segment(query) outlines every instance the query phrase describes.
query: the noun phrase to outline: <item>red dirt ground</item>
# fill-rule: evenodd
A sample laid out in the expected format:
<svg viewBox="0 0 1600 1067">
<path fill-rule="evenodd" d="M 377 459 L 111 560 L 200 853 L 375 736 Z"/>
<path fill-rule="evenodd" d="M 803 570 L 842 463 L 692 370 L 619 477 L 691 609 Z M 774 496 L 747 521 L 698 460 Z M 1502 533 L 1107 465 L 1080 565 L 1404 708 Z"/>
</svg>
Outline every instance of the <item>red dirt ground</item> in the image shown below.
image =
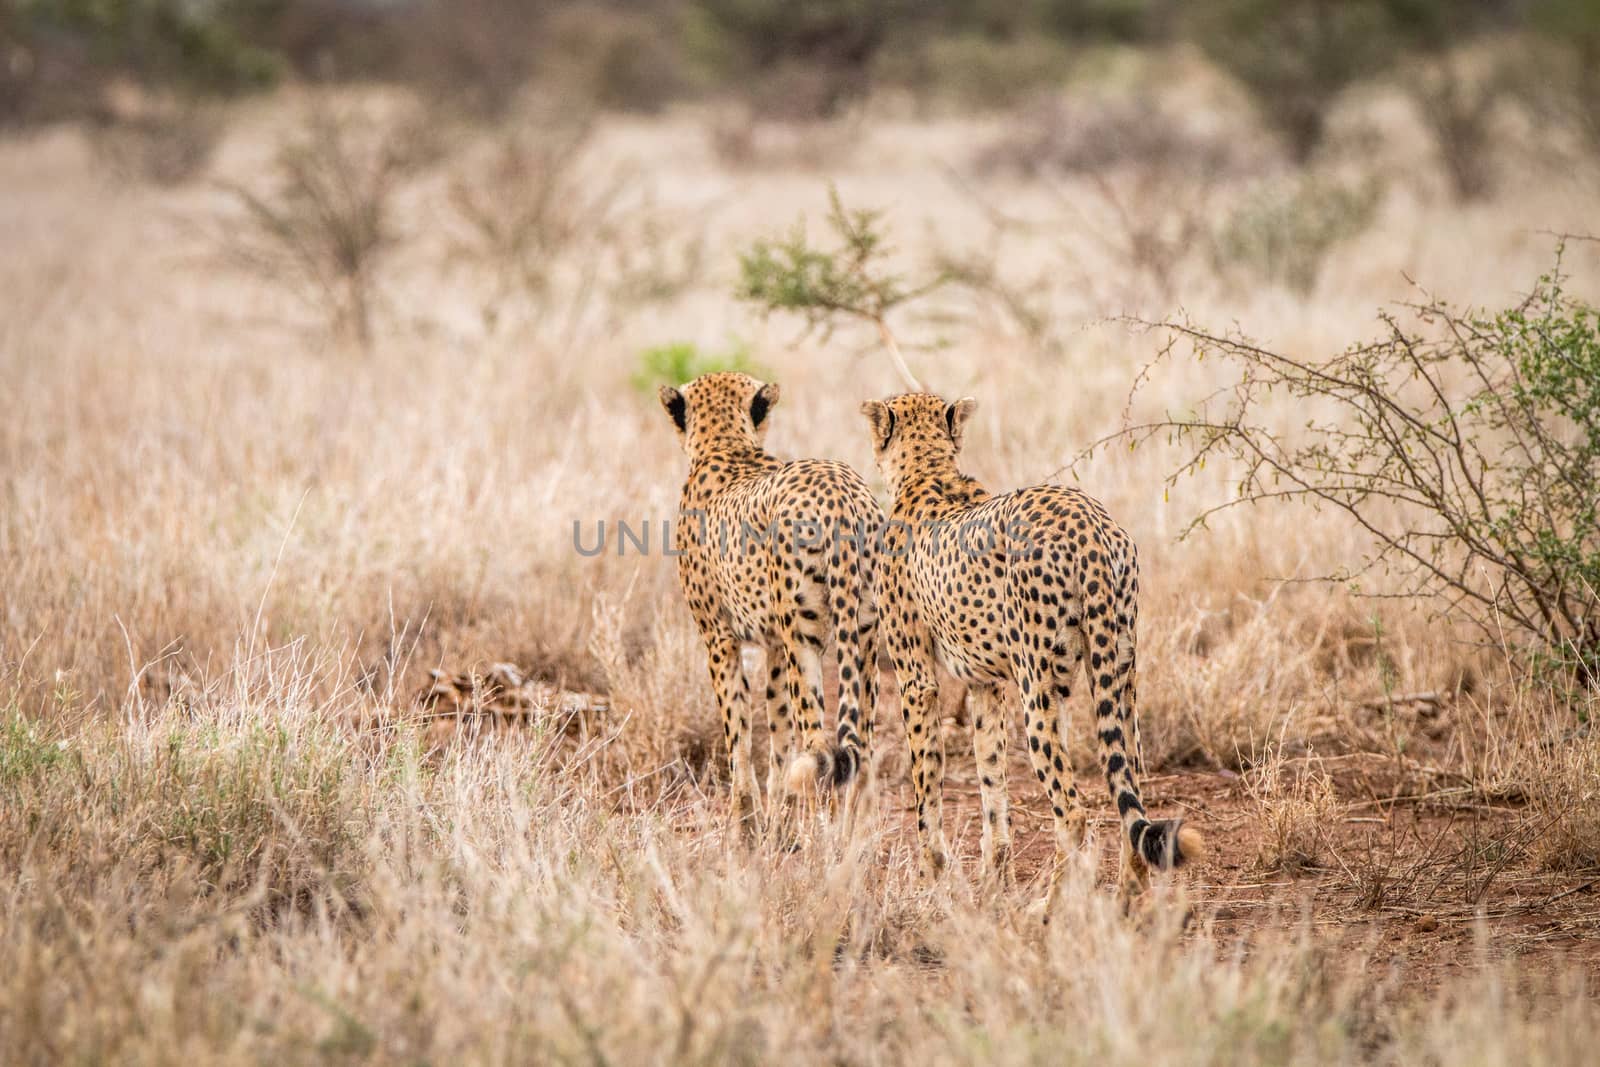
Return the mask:
<svg viewBox="0 0 1600 1067">
<path fill-rule="evenodd" d="M 1314 761 L 1333 789 L 1322 818 L 1303 821 L 1315 830 L 1292 871 L 1271 860 L 1275 835 L 1245 777 L 1228 770 L 1196 769 L 1146 776 L 1143 790 L 1147 806 L 1156 817 L 1182 816 L 1205 834 L 1209 855 L 1181 873 L 1199 917 L 1226 939 L 1308 925 L 1332 944 L 1360 946 L 1363 960 L 1395 964 L 1403 986 L 1424 990 L 1485 960 L 1560 961 L 1579 966 L 1600 987 L 1600 875 L 1553 871 L 1539 863 L 1541 827 L 1525 807 L 1472 801 L 1463 789 L 1430 789 L 1414 768 L 1383 754 L 1349 750 Z M 947 685 L 943 698 L 946 764 L 945 829 L 963 877 L 977 879 L 981 810 L 975 764 L 958 686 Z M 887 849 L 914 847 L 916 824 L 905 742 L 892 671 L 884 671 L 873 750 L 879 812 Z M 523 720 L 555 690 L 511 672 L 484 691 L 477 676 L 435 676 L 417 701 L 437 717 L 431 731 L 450 726 L 479 700 L 504 727 Z M 1054 853 L 1049 814 L 1021 743 L 1020 721 L 1012 722 L 1009 774 L 1016 876 L 1020 884 L 1041 881 Z M 1103 891 L 1112 892 L 1117 860 L 1115 812 L 1094 771 L 1079 767 L 1079 779 L 1100 859 Z M 604 698 L 563 693 L 554 707 L 604 707 Z M 766 741 L 758 715 L 757 770 L 762 775 Z M 1088 730 L 1085 709 L 1075 706 L 1070 714 L 1078 730 Z M 827 681 L 829 707 L 833 707 L 836 682 L 831 669 Z M 712 767 L 726 770 L 722 752 L 708 753 Z"/>
<path fill-rule="evenodd" d="M 1539 827 L 1521 806 L 1451 802 L 1454 791 L 1420 792 L 1382 754 L 1346 753 L 1320 762 L 1333 784 L 1334 804 L 1316 836 L 1315 856 L 1293 872 L 1264 865 L 1261 807 L 1237 772 L 1199 769 L 1147 776 L 1142 786 L 1147 805 L 1157 817 L 1182 816 L 1205 834 L 1209 855 L 1183 874 L 1197 910 L 1224 938 L 1306 923 L 1343 944 L 1354 936 L 1376 962 L 1395 962 L 1406 987 L 1426 989 L 1485 960 L 1564 961 L 1578 966 L 1600 985 L 1600 875 L 1546 870 L 1538 860 Z M 947 760 L 945 815 L 947 836 L 968 877 L 976 877 L 982 810 L 969 728 L 958 720 L 956 700 L 946 697 L 944 735 Z M 1017 877 L 1021 882 L 1041 875 L 1054 856 L 1050 813 L 1014 728 L 1009 778 Z M 907 842 L 915 838 L 916 821 L 893 675 L 886 675 L 874 746 L 881 772 L 879 812 L 897 814 Z M 1113 892 L 1117 859 L 1115 811 L 1097 775 L 1080 769 L 1079 778 L 1101 860 L 1103 888 Z M 1072 711 L 1077 728 L 1087 730 L 1082 707 Z"/>
</svg>

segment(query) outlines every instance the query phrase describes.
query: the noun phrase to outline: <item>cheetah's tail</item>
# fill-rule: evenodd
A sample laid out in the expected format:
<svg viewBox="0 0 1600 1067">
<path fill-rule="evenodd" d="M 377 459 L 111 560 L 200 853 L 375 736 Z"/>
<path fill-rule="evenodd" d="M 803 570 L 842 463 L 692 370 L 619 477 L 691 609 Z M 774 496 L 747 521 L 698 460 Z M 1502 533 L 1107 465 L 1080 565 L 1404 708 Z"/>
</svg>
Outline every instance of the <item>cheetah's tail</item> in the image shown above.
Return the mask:
<svg viewBox="0 0 1600 1067">
<path fill-rule="evenodd" d="M 860 763 L 860 752 L 849 744 L 840 744 L 822 752 L 807 751 L 792 759 L 786 774 L 785 787 L 792 794 L 806 788 L 819 787 L 824 789 L 841 788 L 854 779 Z"/>
<path fill-rule="evenodd" d="M 846 743 L 835 746 L 831 754 L 831 784 L 836 788 L 841 788 L 847 785 L 855 778 L 860 765 L 861 753 L 858 747 Z"/>
<path fill-rule="evenodd" d="M 1205 842 L 1200 832 L 1192 827 L 1185 826 L 1182 819 L 1160 820 L 1151 821 L 1141 818 L 1131 824 L 1128 832 L 1133 846 L 1148 867 L 1165 870 L 1172 869 L 1203 858 L 1206 852 Z"/>
</svg>

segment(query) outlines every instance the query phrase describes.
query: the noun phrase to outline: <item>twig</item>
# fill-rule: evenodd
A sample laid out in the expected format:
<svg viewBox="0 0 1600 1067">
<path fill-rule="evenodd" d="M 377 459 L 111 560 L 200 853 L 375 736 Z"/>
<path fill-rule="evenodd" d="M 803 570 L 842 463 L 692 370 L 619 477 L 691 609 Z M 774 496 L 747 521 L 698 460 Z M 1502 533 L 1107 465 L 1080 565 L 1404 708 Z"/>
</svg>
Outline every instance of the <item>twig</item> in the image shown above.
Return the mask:
<svg viewBox="0 0 1600 1067">
<path fill-rule="evenodd" d="M 904 359 L 898 341 L 881 316 L 873 320 L 878 328 L 880 336 L 892 362 L 910 392 L 923 392 L 924 388 L 912 372 Z"/>
</svg>

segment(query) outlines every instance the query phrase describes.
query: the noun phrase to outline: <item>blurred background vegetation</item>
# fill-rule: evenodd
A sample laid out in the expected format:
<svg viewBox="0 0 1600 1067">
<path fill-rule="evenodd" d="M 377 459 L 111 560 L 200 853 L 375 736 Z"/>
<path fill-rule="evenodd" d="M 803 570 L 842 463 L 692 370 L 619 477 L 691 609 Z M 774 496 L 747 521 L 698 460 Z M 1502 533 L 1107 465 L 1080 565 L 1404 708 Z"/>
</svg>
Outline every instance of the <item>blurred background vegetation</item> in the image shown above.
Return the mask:
<svg viewBox="0 0 1600 1067">
<path fill-rule="evenodd" d="M 1546 113 L 1574 121 L 1600 149 L 1600 0 L 844 0 L 345 0 L 0 0 L 0 123 L 31 124 L 69 118 L 106 119 L 114 113 L 113 93 L 131 86 L 189 100 L 249 93 L 290 79 L 406 83 L 473 113 L 494 116 L 532 82 L 556 83 L 585 102 L 609 109 L 653 111 L 680 99 L 734 96 L 770 117 L 827 117 L 876 90 L 901 90 L 920 101 L 971 107 L 1001 106 L 1065 80 L 1117 49 L 1196 48 L 1239 81 L 1294 159 L 1306 160 L 1324 139 L 1330 102 L 1356 82 L 1381 76 L 1407 82 L 1442 142 L 1469 143 L 1495 95 L 1516 92 Z M 1453 177 L 1469 195 L 1482 180 L 1467 167 Z"/>
</svg>

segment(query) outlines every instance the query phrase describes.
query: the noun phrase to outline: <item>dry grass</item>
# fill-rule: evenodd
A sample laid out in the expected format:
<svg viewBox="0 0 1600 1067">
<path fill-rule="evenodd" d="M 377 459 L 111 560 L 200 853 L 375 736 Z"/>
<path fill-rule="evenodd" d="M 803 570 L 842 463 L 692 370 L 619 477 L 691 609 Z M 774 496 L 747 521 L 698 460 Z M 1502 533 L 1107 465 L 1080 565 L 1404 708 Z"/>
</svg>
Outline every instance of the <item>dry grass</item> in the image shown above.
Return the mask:
<svg viewBox="0 0 1600 1067">
<path fill-rule="evenodd" d="M 1256 816 L 1262 829 L 1257 859 L 1266 868 L 1294 873 L 1319 866 L 1325 861 L 1330 821 L 1337 816 L 1337 804 L 1333 784 L 1326 772 L 1312 760 L 1290 763 L 1276 750 L 1258 767 L 1252 769 L 1245 777 L 1246 787 L 1256 806 Z"/>
<path fill-rule="evenodd" d="M 691 218 L 707 263 L 655 301 L 621 304 L 615 285 L 552 294 L 585 310 L 484 328 L 482 290 L 449 265 L 451 235 L 434 232 L 468 156 L 445 159 L 394 196 L 398 225 L 367 357 L 350 358 L 268 281 L 220 270 L 194 226 L 225 208 L 211 188 L 106 190 L 81 140 L 64 131 L 1 147 L 0 372 L 8 414 L 0 429 L 0 856 L 13 875 L 1 900 L 0 1057 L 8 1062 L 228 1060 L 955 1061 L 1214 1062 L 1584 1062 L 1599 1015 L 1581 966 L 1523 967 L 1484 941 L 1437 991 L 1367 961 L 1367 934 L 1271 914 L 1242 934 L 1213 927 L 1201 877 L 1197 926 L 1178 929 L 1182 885 L 1166 885 L 1145 923 L 1123 922 L 1088 862 L 1048 934 L 1027 917 L 1033 886 L 978 901 L 962 879 L 932 891 L 915 883 L 911 836 L 893 823 L 904 765 L 885 750 L 880 814 L 851 842 L 826 828 L 807 851 L 741 853 L 726 836 L 722 753 L 699 652 L 667 558 L 576 554 L 573 522 L 664 520 L 674 512 L 683 463 L 656 405 L 629 385 L 640 349 L 682 339 L 716 349 L 740 337 L 785 386 L 771 446 L 871 466 L 857 401 L 894 391 L 890 370 L 849 335 L 800 351 L 729 298 L 736 247 L 824 206 L 817 175 L 718 163 L 699 114 L 599 124 L 586 163 L 620 174 L 643 165 L 660 219 Z M 1472 803 L 1520 804 L 1554 868 L 1594 870 L 1596 746 L 1568 703 L 1537 703 L 1502 664 L 1420 610 L 1270 578 L 1324 572 L 1360 554 L 1361 540 L 1329 518 L 1269 510 L 1232 514 L 1190 542 L 1171 539 L 1190 512 L 1228 492 L 1228 471 L 1211 471 L 1162 500 L 1160 447 L 1098 459 L 1081 477 L 1142 544 L 1146 581 L 1140 678 L 1146 752 L 1154 768 L 1253 769 L 1266 760 L 1361 753 L 1374 797 L 1461 789 Z M 1051 342 L 990 330 L 951 303 L 902 324 L 911 340 L 960 342 L 911 354 L 925 381 L 981 400 L 967 448 L 972 472 L 998 488 L 1051 478 L 1085 442 L 1115 427 L 1132 376 L 1160 341 L 1101 321 L 1118 310 L 1056 268 L 1073 236 L 1017 234 L 999 271 L 1060 284 L 1040 291 Z M 1373 231 L 1330 252 L 1312 292 L 1238 291 L 1215 280 L 1203 254 L 1172 264 L 1167 284 L 1197 321 L 1234 321 L 1294 351 L 1332 350 L 1365 334 L 1375 305 L 1404 294 L 1405 272 L 1460 300 L 1508 300 L 1548 263 L 1544 230 L 1581 227 L 1594 190 L 1580 178 L 1549 176 L 1465 213 L 1392 186 Z M 873 120 L 831 168 L 848 202 L 887 206 L 908 266 L 935 250 L 980 245 L 990 223 L 940 172 L 996 138 L 993 124 Z M 430 756 L 408 700 L 434 667 L 465 671 L 505 660 L 550 683 L 609 695 L 615 728 L 553 758 L 552 737 L 505 731 Z M 258 174 L 297 109 L 274 102 L 238 115 L 213 167 L 228 182 Z M 1017 215 L 1054 217 L 1060 197 L 1016 176 L 971 177 Z M 1291 854 L 1317 796 L 1263 789 L 1258 809 Z M 1176 405 L 1216 387 L 1209 367 L 1180 365 L 1149 395 Z M 1421 690 L 1447 694 L 1430 713 L 1385 698 Z M 1593 292 L 1595 255 L 1570 264 Z M 1400 146 L 1406 123 L 1376 106 Z"/>
<path fill-rule="evenodd" d="M 403 742 L 373 753 L 330 731 L 315 710 L 247 705 L 204 725 L 164 714 L 142 729 L 77 734 L 62 748 L 44 738 L 7 738 L 6 800 L 27 810 L 78 811 L 71 825 L 9 821 L 0 848 L 15 877 L 0 915 L 12 962 L 0 982 L 0 1047 L 8 1061 L 221 1059 L 398 1061 L 418 1059 L 807 1062 L 819 1059 L 1037 1062 L 1319 1062 L 1355 1060 L 1380 1049 L 1394 1063 L 1451 1055 L 1469 1024 L 1482 1062 L 1581 1062 L 1578 1033 L 1600 1020 L 1580 984 L 1512 991 L 1492 968 L 1429 1007 L 1385 998 L 1399 978 L 1367 975 L 1359 936 L 1334 949 L 1291 920 L 1239 947 L 1202 928 L 1183 934 L 1169 900 L 1143 926 L 1125 922 L 1086 870 L 1075 871 L 1064 914 L 1047 935 L 1026 919 L 1026 890 L 981 903 L 919 887 L 902 842 L 887 844 L 897 863 L 870 863 L 880 841 L 826 839 L 807 852 L 746 855 L 729 845 L 721 804 L 680 788 L 626 804 L 581 766 L 552 775 L 516 740 L 468 749 L 432 764 Z"/>
</svg>

